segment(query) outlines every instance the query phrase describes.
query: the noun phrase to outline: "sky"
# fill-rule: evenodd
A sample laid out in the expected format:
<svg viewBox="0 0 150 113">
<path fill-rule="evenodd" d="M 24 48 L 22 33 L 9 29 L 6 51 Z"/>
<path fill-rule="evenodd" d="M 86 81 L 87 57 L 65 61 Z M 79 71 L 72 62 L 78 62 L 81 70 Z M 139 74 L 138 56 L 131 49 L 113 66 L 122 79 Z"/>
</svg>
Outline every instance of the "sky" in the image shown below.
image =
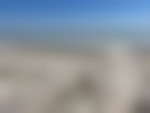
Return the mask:
<svg viewBox="0 0 150 113">
<path fill-rule="evenodd" d="M 116 29 L 117 30 L 131 30 L 129 29 L 136 30 L 147 31 L 150 27 L 150 1 L 148 0 L 0 0 L 0 29 L 1 33 L 6 32 L 16 32 L 25 31 L 32 32 L 36 31 L 45 32 L 64 30 L 69 31 L 74 30 L 95 30 L 99 29 L 112 30 Z"/>
</svg>

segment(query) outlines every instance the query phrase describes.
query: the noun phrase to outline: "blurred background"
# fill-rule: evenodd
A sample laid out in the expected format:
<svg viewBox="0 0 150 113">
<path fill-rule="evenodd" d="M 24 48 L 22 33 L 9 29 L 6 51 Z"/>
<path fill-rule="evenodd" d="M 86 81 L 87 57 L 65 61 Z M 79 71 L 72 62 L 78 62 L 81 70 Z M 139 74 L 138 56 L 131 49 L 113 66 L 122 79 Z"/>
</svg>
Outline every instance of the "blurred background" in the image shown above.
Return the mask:
<svg viewBox="0 0 150 113">
<path fill-rule="evenodd" d="M 0 113 L 149 113 L 150 111 L 150 59 L 150 6 L 150 1 L 146 0 L 0 0 Z"/>
</svg>

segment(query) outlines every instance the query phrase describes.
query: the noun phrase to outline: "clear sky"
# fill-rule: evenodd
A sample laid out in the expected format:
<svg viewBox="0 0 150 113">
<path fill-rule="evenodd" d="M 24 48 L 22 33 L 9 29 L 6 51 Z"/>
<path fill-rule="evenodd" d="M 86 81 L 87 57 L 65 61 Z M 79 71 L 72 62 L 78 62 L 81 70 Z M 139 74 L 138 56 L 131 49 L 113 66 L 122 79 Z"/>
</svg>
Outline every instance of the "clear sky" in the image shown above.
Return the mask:
<svg viewBox="0 0 150 113">
<path fill-rule="evenodd" d="M 102 28 L 109 29 L 107 28 L 116 29 L 135 29 L 146 30 L 150 28 L 150 1 L 148 0 L 0 0 L 0 29 L 2 32 L 5 31 L 17 30 L 19 31 L 20 29 L 25 30 L 41 30 L 45 31 L 52 30 L 57 29 L 55 30 L 62 29 L 97 29 Z"/>
</svg>

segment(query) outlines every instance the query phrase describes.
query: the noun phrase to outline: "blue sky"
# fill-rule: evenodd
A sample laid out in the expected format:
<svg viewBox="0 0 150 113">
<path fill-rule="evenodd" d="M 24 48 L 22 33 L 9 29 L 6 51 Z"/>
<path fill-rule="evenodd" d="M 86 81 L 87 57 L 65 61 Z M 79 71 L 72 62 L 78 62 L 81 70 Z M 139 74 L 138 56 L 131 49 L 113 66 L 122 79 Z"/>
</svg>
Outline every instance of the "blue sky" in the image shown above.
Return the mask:
<svg viewBox="0 0 150 113">
<path fill-rule="evenodd" d="M 4 31 L 6 30 L 11 31 L 15 30 L 19 32 L 20 29 L 31 31 L 30 30 L 48 31 L 47 30 L 69 29 L 67 30 L 74 29 L 97 29 L 102 28 L 109 29 L 141 29 L 141 30 L 150 28 L 150 1 L 148 0 L 0 0 L 0 30 Z"/>
</svg>

